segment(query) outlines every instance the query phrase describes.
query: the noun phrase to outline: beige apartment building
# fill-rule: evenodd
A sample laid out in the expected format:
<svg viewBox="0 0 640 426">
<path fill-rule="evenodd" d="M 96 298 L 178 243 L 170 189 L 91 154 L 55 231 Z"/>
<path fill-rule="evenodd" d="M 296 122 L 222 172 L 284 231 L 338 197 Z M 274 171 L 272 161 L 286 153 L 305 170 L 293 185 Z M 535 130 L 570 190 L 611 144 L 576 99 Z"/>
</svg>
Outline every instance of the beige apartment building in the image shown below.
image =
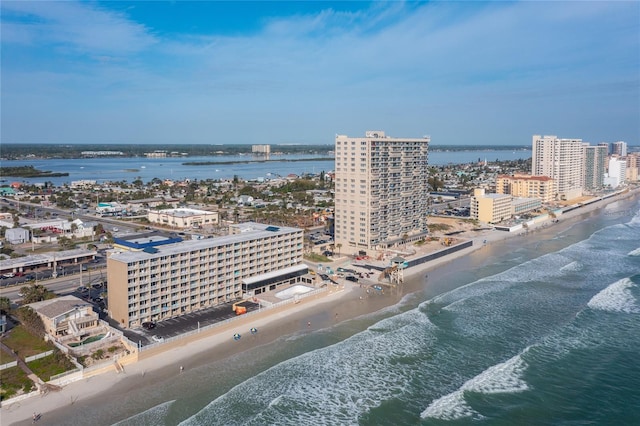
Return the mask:
<svg viewBox="0 0 640 426">
<path fill-rule="evenodd" d="M 219 213 L 210 211 L 192 209 L 188 208 L 178 208 L 176 209 L 148 210 L 147 217 L 149 222 L 161 224 L 183 229 L 188 228 L 197 228 L 210 225 L 218 225 L 219 221 Z"/>
<path fill-rule="evenodd" d="M 541 208 L 543 203 L 539 198 L 523 197 L 515 197 L 509 194 L 493 193 L 486 193 L 484 188 L 475 188 L 473 197 L 471 198 L 470 217 L 478 220 L 482 222 L 494 224 Z"/>
<path fill-rule="evenodd" d="M 498 223 L 511 217 L 512 215 L 512 196 L 507 194 L 485 193 L 484 188 L 478 188 L 474 190 L 474 194 L 471 199 L 470 212 L 470 217 L 486 223 Z"/>
<path fill-rule="evenodd" d="M 626 180 L 630 182 L 635 182 L 639 180 L 640 158 L 640 153 L 630 153 L 626 158 Z"/>
<path fill-rule="evenodd" d="M 505 175 L 499 175 L 496 180 L 496 193 L 501 194 L 507 194 L 516 197 L 537 198 L 543 203 L 549 203 L 553 201 L 557 191 L 554 179 L 547 176 L 534 176 L 523 174 L 514 174 L 513 176 Z"/>
<path fill-rule="evenodd" d="M 394 246 L 423 238 L 428 232 L 426 215 L 428 199 L 428 146 L 431 139 L 427 136 L 420 138 L 395 138 L 388 136 L 382 131 L 367 131 L 364 137 L 356 138 L 338 134 L 335 139 L 335 244 L 341 252 L 351 254 L 361 254 Z"/>
<path fill-rule="evenodd" d="M 209 239 L 181 241 L 175 237 L 168 237 L 164 240 L 143 235 L 134 236 L 122 241 L 116 241 L 119 247 L 129 247 L 132 251 L 124 250 L 110 255 L 107 260 L 108 294 L 109 315 L 125 327 L 135 327 L 146 321 L 156 321 L 174 317 L 274 289 L 281 283 L 293 284 L 308 272 L 307 266 L 301 263 L 303 254 L 303 229 L 272 226 L 251 222 L 231 226 L 231 235 Z"/>
<path fill-rule="evenodd" d="M 583 144 L 581 139 L 560 139 L 556 136 L 547 136 L 533 135 L 532 142 L 532 169 L 531 174 L 537 176 L 548 176 L 556 181 L 557 189 L 557 194 L 555 198 L 560 199 L 569 200 L 582 196 L 583 172 Z"/>
<path fill-rule="evenodd" d="M 268 144 L 260 144 L 258 145 L 252 145 L 252 153 L 255 154 L 260 154 L 269 155 L 271 151 L 271 146 Z"/>
</svg>

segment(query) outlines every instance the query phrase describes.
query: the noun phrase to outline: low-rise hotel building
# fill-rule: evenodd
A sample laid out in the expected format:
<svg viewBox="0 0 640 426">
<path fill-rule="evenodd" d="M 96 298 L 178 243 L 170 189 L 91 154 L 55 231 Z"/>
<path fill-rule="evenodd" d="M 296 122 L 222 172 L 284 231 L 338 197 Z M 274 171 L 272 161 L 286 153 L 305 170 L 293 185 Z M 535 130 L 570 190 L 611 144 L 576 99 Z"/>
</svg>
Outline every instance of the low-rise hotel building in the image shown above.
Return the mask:
<svg viewBox="0 0 640 426">
<path fill-rule="evenodd" d="M 485 193 L 484 188 L 478 188 L 474 190 L 474 195 L 471 199 L 470 214 L 471 218 L 477 219 L 482 222 L 491 223 L 497 223 L 512 217 L 512 196 L 507 194 Z"/>
<path fill-rule="evenodd" d="M 518 216 L 541 208 L 542 204 L 540 200 L 536 198 L 517 197 L 512 199 L 512 212 L 514 216 Z"/>
<path fill-rule="evenodd" d="M 508 194 L 490 193 L 485 193 L 484 188 L 478 188 L 474 190 L 474 194 L 471 199 L 470 214 L 471 218 L 476 219 L 482 222 L 495 224 L 511 218 L 515 216 L 521 215 L 541 208 L 542 204 L 541 200 L 537 198 L 519 197 L 514 197 Z"/>
<path fill-rule="evenodd" d="M 209 211 L 186 208 L 178 208 L 176 209 L 149 210 L 147 214 L 147 218 L 149 222 L 172 226 L 178 228 L 188 228 L 192 227 L 196 228 L 209 225 L 218 225 L 219 221 L 219 213 L 216 211 Z"/>
<path fill-rule="evenodd" d="M 157 235 L 153 236 L 138 235 L 116 242 L 122 251 L 111 254 L 107 260 L 108 294 L 109 315 L 125 327 L 135 327 L 146 321 L 158 321 L 196 311 L 275 289 L 279 286 L 303 281 L 309 269 L 301 263 L 303 255 L 303 229 L 272 226 L 250 222 L 231 226 L 231 234 L 227 236 L 200 240 L 179 241 L 174 237 L 161 238 Z"/>
</svg>

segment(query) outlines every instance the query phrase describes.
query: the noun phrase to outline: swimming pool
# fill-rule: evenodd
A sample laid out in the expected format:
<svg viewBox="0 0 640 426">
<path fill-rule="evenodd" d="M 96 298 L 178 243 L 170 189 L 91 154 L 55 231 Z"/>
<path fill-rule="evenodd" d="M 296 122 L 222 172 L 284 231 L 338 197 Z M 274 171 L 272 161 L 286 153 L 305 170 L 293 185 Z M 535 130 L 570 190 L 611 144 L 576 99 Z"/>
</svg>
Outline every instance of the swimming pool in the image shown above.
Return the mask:
<svg viewBox="0 0 640 426">
<path fill-rule="evenodd" d="M 289 299 L 298 295 L 307 293 L 314 290 L 313 288 L 298 284 L 284 290 L 280 291 L 275 294 L 275 297 L 280 298 L 278 299 L 284 300 Z"/>
</svg>

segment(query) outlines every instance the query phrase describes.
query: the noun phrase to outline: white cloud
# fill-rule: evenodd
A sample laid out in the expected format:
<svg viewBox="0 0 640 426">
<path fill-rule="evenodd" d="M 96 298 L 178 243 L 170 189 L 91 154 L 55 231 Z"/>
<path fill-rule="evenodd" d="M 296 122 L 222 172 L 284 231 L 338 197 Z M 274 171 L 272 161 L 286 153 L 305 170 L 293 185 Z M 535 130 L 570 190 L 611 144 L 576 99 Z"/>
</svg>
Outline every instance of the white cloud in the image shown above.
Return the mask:
<svg viewBox="0 0 640 426">
<path fill-rule="evenodd" d="M 103 9 L 92 3 L 29 1 L 6 1 L 2 3 L 3 21 L 3 37 L 7 37 L 6 42 L 21 42 L 31 44 L 52 45 L 68 49 L 77 53 L 103 54 L 107 53 L 121 54 L 138 52 L 158 42 L 144 25 L 131 22 L 125 15 Z"/>
</svg>

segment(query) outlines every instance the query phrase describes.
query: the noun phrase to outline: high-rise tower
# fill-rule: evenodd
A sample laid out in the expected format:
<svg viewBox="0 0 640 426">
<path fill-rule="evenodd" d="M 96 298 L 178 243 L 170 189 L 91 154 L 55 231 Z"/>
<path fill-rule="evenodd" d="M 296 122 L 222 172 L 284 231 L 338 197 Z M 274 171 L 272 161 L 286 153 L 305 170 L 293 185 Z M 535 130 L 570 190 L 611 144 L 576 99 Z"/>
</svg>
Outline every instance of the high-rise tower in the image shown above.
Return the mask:
<svg viewBox="0 0 640 426">
<path fill-rule="evenodd" d="M 429 188 L 428 183 L 428 146 L 431 139 L 427 136 L 420 138 L 394 138 L 387 136 L 381 131 L 367 131 L 364 138 L 355 138 L 344 135 L 336 135 L 335 144 L 336 170 L 335 193 L 335 240 L 337 249 L 345 253 L 355 254 L 399 245 L 407 241 L 418 240 L 427 234 L 427 212 Z"/>
<path fill-rule="evenodd" d="M 558 139 L 557 136 L 547 136 L 533 135 L 532 152 L 532 175 L 537 175 L 548 176 L 554 179 L 557 183 L 557 187 L 558 193 L 556 198 L 565 200 L 576 198 L 582 195 L 583 172 L 582 143 L 582 139 Z"/>
<path fill-rule="evenodd" d="M 583 144 L 583 158 L 584 162 L 583 167 L 584 173 L 583 186 L 585 190 L 595 190 L 603 187 L 606 169 L 607 155 L 607 147 L 602 145 L 594 146 Z"/>
</svg>

